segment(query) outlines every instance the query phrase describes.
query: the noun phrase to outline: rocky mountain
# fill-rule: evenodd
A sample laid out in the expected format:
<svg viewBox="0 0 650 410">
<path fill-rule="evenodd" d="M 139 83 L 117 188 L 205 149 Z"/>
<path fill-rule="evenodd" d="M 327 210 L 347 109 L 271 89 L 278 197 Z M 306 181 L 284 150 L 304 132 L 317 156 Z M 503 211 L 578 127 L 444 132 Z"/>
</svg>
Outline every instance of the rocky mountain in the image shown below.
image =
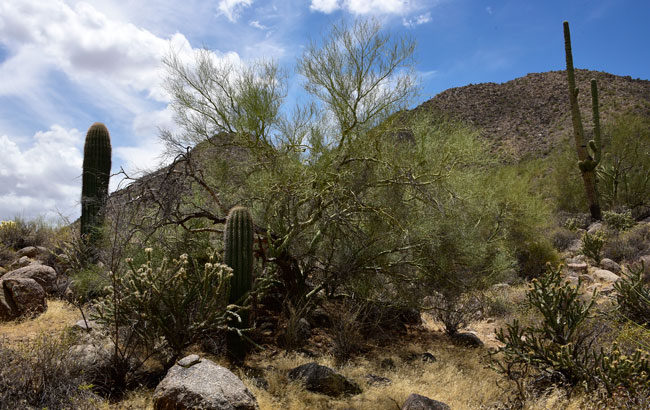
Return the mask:
<svg viewBox="0 0 650 410">
<path fill-rule="evenodd" d="M 548 154 L 558 143 L 572 137 L 572 129 L 565 71 L 552 71 L 543 73 L 533 73 L 501 84 L 493 83 L 472 84 L 444 91 L 417 107 L 412 112 L 422 111 L 442 115 L 467 122 L 479 128 L 482 136 L 489 140 L 494 149 L 518 159 Z M 579 98 L 585 131 L 589 135 L 592 126 L 590 81 L 593 77 L 598 80 L 601 117 L 601 125 L 618 113 L 631 112 L 650 117 L 650 81 L 613 75 L 608 73 L 586 70 L 576 70 L 576 80 L 580 91 Z"/>
</svg>

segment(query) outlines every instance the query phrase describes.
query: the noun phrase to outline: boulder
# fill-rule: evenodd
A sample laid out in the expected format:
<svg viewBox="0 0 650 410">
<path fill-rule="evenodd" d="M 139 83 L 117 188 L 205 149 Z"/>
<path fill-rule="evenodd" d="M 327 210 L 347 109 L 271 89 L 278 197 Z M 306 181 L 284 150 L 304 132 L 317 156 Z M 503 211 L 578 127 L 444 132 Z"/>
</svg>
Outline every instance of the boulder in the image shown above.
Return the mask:
<svg viewBox="0 0 650 410">
<path fill-rule="evenodd" d="M 621 277 L 612 272 L 608 270 L 602 269 L 596 269 L 598 270 L 594 270 L 592 274 L 594 278 L 602 282 L 610 283 L 617 282 Z"/>
<path fill-rule="evenodd" d="M 13 320 L 25 315 L 29 316 L 39 314 L 47 310 L 47 303 L 44 290 L 35 280 L 28 278 L 3 278 L 0 282 L 0 320 L 8 321 Z"/>
<path fill-rule="evenodd" d="M 239 378 L 227 369 L 197 355 L 191 355 L 182 359 L 170 369 L 164 379 L 157 386 L 153 394 L 154 410 L 163 410 L 205 409 L 214 410 L 259 410 L 256 399 Z"/>
<path fill-rule="evenodd" d="M 588 271 L 588 267 L 587 263 L 582 262 L 580 263 L 571 263 L 567 264 L 567 268 L 569 272 L 573 272 L 577 275 L 573 275 L 575 276 L 579 275 L 581 273 L 587 273 Z"/>
<path fill-rule="evenodd" d="M 372 374 L 368 374 L 365 376 L 367 384 L 371 386 L 390 385 L 393 381 L 388 378 Z"/>
<path fill-rule="evenodd" d="M 603 231 L 604 230 L 604 226 L 603 223 L 599 222 L 595 222 L 590 225 L 587 230 L 587 233 L 591 235 L 594 234 L 599 231 Z"/>
<path fill-rule="evenodd" d="M 619 274 L 622 270 L 620 265 L 614 261 L 608 258 L 603 258 L 600 262 L 600 267 L 603 269 L 608 270 L 614 273 Z"/>
<path fill-rule="evenodd" d="M 329 368 L 313 362 L 296 367 L 288 373 L 289 379 L 294 380 L 299 380 L 303 381 L 306 389 L 310 391 L 327 395 L 333 397 L 338 397 L 346 395 L 353 395 L 361 393 L 360 387 L 355 383 L 350 381 L 340 374 Z"/>
<path fill-rule="evenodd" d="M 429 398 L 421 395 L 415 394 L 410 394 L 402 405 L 401 410 L 451 410 L 450 406 L 442 402 L 435 400 Z"/>
<path fill-rule="evenodd" d="M 453 342 L 457 345 L 474 348 L 482 347 L 484 344 L 476 334 L 467 332 L 463 332 L 461 333 L 456 333 L 451 336 Z"/>
<path fill-rule="evenodd" d="M 425 352 L 421 353 L 414 353 L 410 354 L 407 358 L 407 361 L 420 361 L 430 363 L 436 362 L 437 361 L 436 357 L 432 354 L 428 352 Z"/>
<path fill-rule="evenodd" d="M 44 259 L 48 257 L 49 252 L 47 248 L 40 246 L 37 247 L 33 246 L 29 246 L 21 249 L 16 252 L 16 256 L 19 258 L 25 256 L 32 259 Z"/>
<path fill-rule="evenodd" d="M 39 264 L 32 264 L 27 266 L 11 271 L 3 275 L 1 279 L 18 278 L 27 278 L 35 280 L 43 289 L 48 294 L 52 294 L 57 292 L 57 278 L 56 271 L 51 267 Z"/>
</svg>

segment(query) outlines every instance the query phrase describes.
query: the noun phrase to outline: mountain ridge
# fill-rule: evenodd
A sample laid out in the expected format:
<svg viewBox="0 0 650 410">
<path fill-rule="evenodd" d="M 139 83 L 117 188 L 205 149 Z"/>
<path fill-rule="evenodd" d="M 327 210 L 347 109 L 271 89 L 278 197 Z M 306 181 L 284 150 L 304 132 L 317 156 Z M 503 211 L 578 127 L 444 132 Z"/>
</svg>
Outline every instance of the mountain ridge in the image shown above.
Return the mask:
<svg viewBox="0 0 650 410">
<path fill-rule="evenodd" d="M 445 116 L 468 123 L 478 128 L 482 137 L 488 140 L 492 148 L 516 159 L 548 155 L 560 142 L 573 138 L 569 104 L 566 70 L 528 74 L 503 83 L 480 83 L 447 89 L 409 112 L 412 113 L 426 112 Z M 592 124 L 590 82 L 592 77 L 598 81 L 601 123 L 605 124 L 616 115 L 629 112 L 644 116 L 650 116 L 650 81 L 596 71 L 576 69 L 576 80 L 579 91 L 579 102 L 586 134 L 590 136 Z"/>
</svg>

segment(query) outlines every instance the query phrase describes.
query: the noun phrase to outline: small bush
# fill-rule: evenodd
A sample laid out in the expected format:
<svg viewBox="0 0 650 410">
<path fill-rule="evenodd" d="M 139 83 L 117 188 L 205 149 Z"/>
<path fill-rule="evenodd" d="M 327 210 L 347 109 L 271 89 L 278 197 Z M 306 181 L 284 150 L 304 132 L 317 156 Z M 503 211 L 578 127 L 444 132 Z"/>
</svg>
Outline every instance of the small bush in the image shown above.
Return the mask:
<svg viewBox="0 0 650 410">
<path fill-rule="evenodd" d="M 575 230 L 571 230 L 566 228 L 558 228 L 552 232 L 552 239 L 553 247 L 559 251 L 563 251 L 569 248 L 573 243 L 575 241 L 581 237 Z"/>
<path fill-rule="evenodd" d="M 619 212 L 607 211 L 603 211 L 603 220 L 608 228 L 612 229 L 616 231 L 624 231 L 629 229 L 633 227 L 636 223 L 632 216 L 631 212 L 628 210 L 618 213 Z"/>
<path fill-rule="evenodd" d="M 601 251 L 606 239 L 605 234 L 600 231 L 598 231 L 593 234 L 589 234 L 588 232 L 585 232 L 582 237 L 582 242 L 581 253 L 586 256 L 596 261 L 596 263 L 600 263 L 602 256 Z"/>
<path fill-rule="evenodd" d="M 479 319 L 484 304 L 482 300 L 478 295 L 465 293 L 458 295 L 447 295 L 439 294 L 433 297 L 432 317 L 444 324 L 445 332 L 449 335 L 454 335 L 460 329 Z"/>
<path fill-rule="evenodd" d="M 517 257 L 519 264 L 520 276 L 527 278 L 534 278 L 538 277 L 544 273 L 544 267 L 548 263 L 555 265 L 560 264 L 560 259 L 558 254 L 549 240 L 545 238 L 540 238 L 535 240 L 530 241 L 523 245 L 517 253 Z"/>
<path fill-rule="evenodd" d="M 42 334 L 35 339 L 23 342 L 8 342 L 5 338 L 0 340 L 0 407 L 8 409 L 40 408 L 59 409 L 88 409 L 97 408 L 96 399 L 91 390 L 78 363 L 71 359 L 68 353 L 71 346 L 71 339 L 65 335 L 53 336 Z"/>
<path fill-rule="evenodd" d="M 0 243 L 16 250 L 29 246 L 50 246 L 50 240 L 54 235 L 54 228 L 43 219 L 39 218 L 30 221 L 26 221 L 21 218 L 17 217 L 10 221 L 0 221 Z"/>
<path fill-rule="evenodd" d="M 613 285 L 617 293 L 616 298 L 620 312 L 628 319 L 641 325 L 650 326 L 650 286 L 643 281 L 643 276 L 645 269 L 643 261 L 642 263 L 635 265 L 629 267 L 629 272 L 625 273 L 619 281 Z"/>
<path fill-rule="evenodd" d="M 630 262 L 637 260 L 639 257 L 650 253 L 650 226 L 645 225 L 638 225 L 616 236 L 609 238 L 603 246 L 602 251 L 603 256 L 620 263 L 625 261 Z"/>
</svg>

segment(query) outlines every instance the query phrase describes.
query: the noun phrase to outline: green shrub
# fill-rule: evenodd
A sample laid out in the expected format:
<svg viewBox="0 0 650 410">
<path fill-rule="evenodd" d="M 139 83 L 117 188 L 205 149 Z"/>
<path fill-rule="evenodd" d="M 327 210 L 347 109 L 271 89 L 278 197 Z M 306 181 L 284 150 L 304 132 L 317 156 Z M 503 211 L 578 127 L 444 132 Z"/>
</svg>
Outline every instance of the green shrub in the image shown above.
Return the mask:
<svg viewBox="0 0 650 410">
<path fill-rule="evenodd" d="M 28 221 L 16 216 L 12 221 L 0 221 L 0 244 L 13 248 L 15 250 L 30 246 L 44 246 L 48 247 L 50 244 L 50 239 L 54 237 L 55 230 L 53 226 L 45 221 L 43 218 L 38 218 Z"/>
<path fill-rule="evenodd" d="M 643 278 L 645 267 L 643 261 L 639 264 L 635 265 L 629 267 L 629 272 L 624 273 L 621 279 L 613 285 L 617 293 L 616 296 L 618 307 L 623 316 L 641 325 L 650 326 L 650 285 L 644 283 Z"/>
<path fill-rule="evenodd" d="M 444 325 L 445 331 L 448 335 L 454 335 L 460 329 L 479 319 L 480 312 L 484 309 L 484 304 L 482 298 L 478 295 L 465 293 L 458 295 L 447 295 L 439 294 L 433 297 L 433 306 L 431 312 L 433 317 Z"/>
<path fill-rule="evenodd" d="M 517 254 L 517 258 L 519 263 L 520 276 L 527 278 L 536 278 L 543 274 L 547 263 L 554 265 L 558 265 L 560 261 L 559 255 L 547 238 L 539 238 L 526 243 L 525 246 L 521 246 Z"/>
<path fill-rule="evenodd" d="M 581 253 L 586 256 L 590 258 L 599 263 L 602 258 L 601 251 L 605 242 L 606 238 L 604 233 L 600 231 L 596 231 L 593 235 L 585 232 L 582 237 L 582 242 Z"/>
<path fill-rule="evenodd" d="M 557 228 L 552 232 L 551 239 L 554 248 L 560 251 L 563 251 L 569 248 L 580 236 L 575 230 L 571 230 L 566 228 Z"/>
<path fill-rule="evenodd" d="M 603 256 L 618 262 L 626 261 L 631 262 L 637 260 L 639 257 L 650 253 L 650 226 L 646 224 L 635 226 L 628 230 L 610 238 L 606 241 L 602 249 Z"/>
<path fill-rule="evenodd" d="M 635 226 L 635 222 L 630 211 L 628 210 L 623 212 L 605 211 L 603 213 L 603 221 L 605 222 L 606 226 L 616 231 L 624 231 L 629 229 Z"/>
</svg>

